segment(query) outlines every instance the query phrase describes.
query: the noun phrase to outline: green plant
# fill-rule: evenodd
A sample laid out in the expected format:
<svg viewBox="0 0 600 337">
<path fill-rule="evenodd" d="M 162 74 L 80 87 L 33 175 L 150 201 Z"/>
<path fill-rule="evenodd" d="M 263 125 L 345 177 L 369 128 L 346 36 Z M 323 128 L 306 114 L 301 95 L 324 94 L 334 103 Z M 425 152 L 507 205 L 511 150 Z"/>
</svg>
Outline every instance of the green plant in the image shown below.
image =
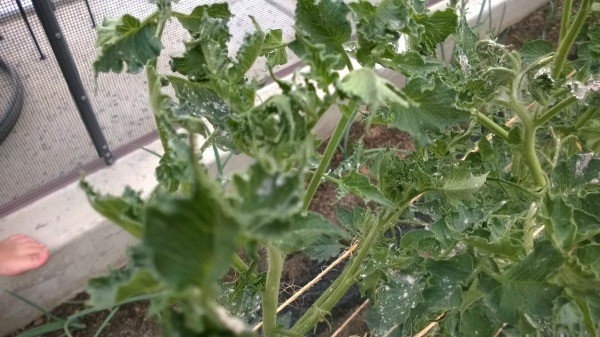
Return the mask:
<svg viewBox="0 0 600 337">
<path fill-rule="evenodd" d="M 303 336 L 328 317 L 328 313 L 353 284 L 358 284 L 362 295 L 372 300 L 367 321 L 375 336 L 411 335 L 427 326 L 440 335 L 475 336 L 509 336 L 532 335 L 596 336 L 600 321 L 600 158 L 599 84 L 597 80 L 600 26 L 593 18 L 594 1 L 582 0 L 578 8 L 566 0 L 558 49 L 545 41 L 532 41 L 516 52 L 491 40 L 481 41 L 452 8 L 431 13 L 422 0 L 381 0 L 377 6 L 365 1 L 297 0 L 295 40 L 284 44 L 281 30 L 262 31 L 257 23 L 233 58 L 227 49 L 229 9 L 226 4 L 202 5 L 189 14 L 173 12 L 169 0 L 156 0 L 157 11 L 140 21 L 128 15 L 104 21 L 97 40 L 101 51 L 94 64 L 95 72 L 146 71 L 152 107 L 165 152 L 155 173 L 160 184 L 146 199 L 128 188 L 121 197 L 99 195 L 82 182 L 95 209 L 140 239 L 126 268 L 89 282 L 90 305 L 105 308 L 142 294 L 153 294 L 153 312 L 158 313 L 168 336 L 252 336 L 249 326 L 261 320 L 263 336 Z M 342 273 L 294 325 L 287 327 L 277 314 L 282 266 L 287 253 L 301 250 L 322 256 L 332 256 L 357 241 Z M 356 114 L 367 124 L 382 124 L 411 133 L 417 149 L 402 159 L 394 148 L 353 152 L 339 170 L 328 171 L 330 160 Z M 258 58 L 265 57 L 269 68 L 285 63 L 288 48 L 309 66 L 288 79 L 274 78 L 282 92 L 256 104 L 258 82 L 244 76 Z M 321 180 L 333 181 L 341 193 L 354 193 L 368 202 L 367 207 L 343 210 L 339 227 L 307 209 Z M 173 75 L 156 73 L 164 22 L 173 17 L 191 34 L 184 54 L 170 59 Z M 340 110 L 340 120 L 323 154 L 317 154 L 312 127 L 332 106 Z M 241 173 L 225 178 L 218 149 L 249 154 L 256 162 Z M 436 46 L 452 35 L 456 43 L 453 61 L 448 65 L 436 57 Z M 407 76 L 406 87 L 399 88 L 377 75 L 376 64 Z M 213 147 L 219 168 L 218 179 L 211 178 L 201 161 L 202 151 Z M 420 227 L 397 236 L 400 221 L 418 223 Z M 268 269 L 264 274 L 258 269 L 260 249 L 267 251 Z M 167 84 L 175 90 L 177 102 L 160 91 Z M 577 58 L 566 58 L 577 39 Z M 408 50 L 398 48 L 400 38 L 407 42 Z M 358 38 L 351 39 L 353 24 Z M 233 269 L 234 277 L 222 278 Z"/>
</svg>

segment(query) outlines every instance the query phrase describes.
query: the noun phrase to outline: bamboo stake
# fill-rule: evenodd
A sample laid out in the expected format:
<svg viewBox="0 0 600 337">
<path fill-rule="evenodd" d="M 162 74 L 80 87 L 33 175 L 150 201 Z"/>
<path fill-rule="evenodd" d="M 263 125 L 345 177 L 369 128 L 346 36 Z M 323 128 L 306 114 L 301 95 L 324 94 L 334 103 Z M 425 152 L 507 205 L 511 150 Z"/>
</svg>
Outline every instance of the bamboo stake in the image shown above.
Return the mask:
<svg viewBox="0 0 600 337">
<path fill-rule="evenodd" d="M 346 327 L 361 311 L 365 309 L 369 302 L 369 299 L 368 299 L 362 303 L 343 323 L 331 336 L 332 337 L 337 337 Z"/>
</svg>

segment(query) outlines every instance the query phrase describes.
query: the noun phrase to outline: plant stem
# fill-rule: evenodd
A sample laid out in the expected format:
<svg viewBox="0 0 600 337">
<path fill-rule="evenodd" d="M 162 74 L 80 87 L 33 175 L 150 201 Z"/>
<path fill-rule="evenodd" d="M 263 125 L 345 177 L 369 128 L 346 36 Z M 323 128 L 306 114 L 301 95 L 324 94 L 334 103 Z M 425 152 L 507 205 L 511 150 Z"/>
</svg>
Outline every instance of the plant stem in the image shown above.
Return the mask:
<svg viewBox="0 0 600 337">
<path fill-rule="evenodd" d="M 538 158 L 536 153 L 535 144 L 536 144 L 535 139 L 537 128 L 537 126 L 529 124 L 524 124 L 523 140 L 523 144 L 524 158 L 529 168 L 534 181 L 536 187 L 540 188 L 546 185 L 546 180 Z"/>
<path fill-rule="evenodd" d="M 573 0 L 565 0 L 563 6 L 563 11 L 562 15 L 560 31 L 559 36 L 559 42 L 563 41 L 568 31 L 568 29 L 570 22 L 570 17 L 572 8 L 572 4 Z"/>
<path fill-rule="evenodd" d="M 562 31 L 562 26 L 567 25 L 567 32 L 563 39 L 559 41 L 559 44 L 552 70 L 552 78 L 557 79 L 560 75 L 562 71 L 568 54 L 576 38 L 584 24 L 589 14 L 593 1 L 594 0 L 583 0 L 579 10 L 572 25 L 570 27 L 568 22 L 561 22 L 561 33 Z"/>
<path fill-rule="evenodd" d="M 571 96 L 558 103 L 551 108 L 546 111 L 533 122 L 538 126 L 540 126 L 544 124 L 548 121 L 558 113 L 563 110 L 563 109 L 576 102 L 578 100 L 573 96 Z"/>
<path fill-rule="evenodd" d="M 347 126 L 352 122 L 351 118 L 351 114 L 346 114 L 342 112 L 340 119 L 329 141 L 322 158 L 314 174 L 311 179 L 303 200 L 303 209 L 307 210 L 325 171 L 329 164 L 341 140 Z"/>
<path fill-rule="evenodd" d="M 585 112 L 577 121 L 575 125 L 576 130 L 580 129 L 582 127 L 591 119 L 592 119 L 597 112 L 600 111 L 600 108 L 596 107 L 589 107 Z"/>
<path fill-rule="evenodd" d="M 283 253 L 278 248 L 271 246 L 267 247 L 268 253 L 268 259 L 269 263 L 266 280 L 262 301 L 263 328 L 264 336 L 267 337 L 277 337 L 277 324 L 276 320 L 280 280 L 282 272 L 284 259 Z"/>
<path fill-rule="evenodd" d="M 504 129 L 482 113 L 478 111 L 474 111 L 473 114 L 478 120 L 481 124 L 488 128 L 492 132 L 496 135 L 503 139 L 503 140 L 508 141 L 509 137 L 508 135 L 508 131 L 504 130 Z"/>
<path fill-rule="evenodd" d="M 354 70 L 352 62 L 348 54 L 341 44 L 340 46 L 339 44 L 338 49 L 339 51 L 342 55 L 344 61 L 349 71 L 353 71 Z"/>
<path fill-rule="evenodd" d="M 247 272 L 249 269 L 248 265 L 240 258 L 238 254 L 234 254 L 232 258 L 232 263 L 234 268 L 239 272 Z"/>
<path fill-rule="evenodd" d="M 166 151 L 168 147 L 168 136 L 161 124 L 160 118 L 161 108 L 159 105 L 161 101 L 160 97 L 162 93 L 160 89 L 156 84 L 159 80 L 157 70 L 157 64 L 158 56 L 156 58 L 150 61 L 146 67 L 146 73 L 148 84 L 151 105 L 153 109 L 154 117 L 157 128 L 163 149 Z M 168 10 L 162 9 L 155 11 L 151 15 L 144 19 L 143 23 L 154 20 L 158 17 L 157 27 L 156 30 L 155 35 L 160 41 L 166 21 L 170 15 L 170 6 Z"/>
<path fill-rule="evenodd" d="M 323 312 L 329 312 L 346 293 L 351 286 L 356 282 L 356 277 L 362 264 L 374 242 L 382 235 L 388 227 L 387 225 L 399 216 L 399 214 L 408 206 L 407 202 L 403 207 L 401 207 L 376 223 L 372 223 L 368 228 L 365 238 L 360 242 L 355 255 L 347 267 L 342 272 L 338 278 L 327 288 L 319 298 L 297 322 L 289 331 L 293 333 L 304 335 L 317 324 L 321 320 Z"/>
</svg>

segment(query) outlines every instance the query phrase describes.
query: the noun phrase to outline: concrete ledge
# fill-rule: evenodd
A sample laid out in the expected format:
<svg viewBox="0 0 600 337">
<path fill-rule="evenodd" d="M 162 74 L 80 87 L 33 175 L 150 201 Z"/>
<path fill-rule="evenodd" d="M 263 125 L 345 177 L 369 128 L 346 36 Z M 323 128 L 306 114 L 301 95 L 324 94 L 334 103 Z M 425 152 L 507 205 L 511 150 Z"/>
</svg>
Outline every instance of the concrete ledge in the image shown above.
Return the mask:
<svg viewBox="0 0 600 337">
<path fill-rule="evenodd" d="M 0 219 L 0 239 L 18 233 L 27 234 L 45 243 L 51 251 L 51 257 L 48 263 L 41 268 L 13 278 L 0 278 L 0 290 L 8 290 L 19 294 L 46 308 L 51 309 L 83 290 L 88 279 L 94 276 L 104 274 L 110 269 L 121 267 L 126 262 L 126 247 L 136 242 L 134 238 L 103 218 L 90 207 L 84 194 L 75 182 L 58 191 L 39 200 L 26 207 Z M 158 157 L 140 149 L 120 159 L 112 166 L 94 173 L 87 177 L 90 184 L 104 193 L 119 194 L 127 184 L 136 190 L 148 192 L 155 187 L 154 170 L 158 163 Z M 3 291 L 0 295 L 0 337 L 5 335 L 41 316 L 40 312 Z M 501 25 L 497 26 L 499 30 L 513 24 L 544 4 L 548 0 L 531 0 L 526 2 L 515 0 L 492 0 L 492 17 L 484 11 L 483 19 L 490 18 L 500 24 L 500 16 L 505 15 Z M 338 120 L 339 111 L 331 109 L 314 130 L 320 138 L 327 138 L 332 132 Z M 247 156 L 236 156 L 229 161 L 228 169 L 241 170 L 251 162 Z M 274 83 L 260 91 L 258 95 L 263 99 L 278 91 Z M 146 147 L 162 154 L 162 146 L 157 140 Z M 208 166 L 215 172 L 214 158 L 208 152 L 205 159 Z M 479 11 L 471 10 L 468 16 L 475 21 Z M 482 0 L 473 2 L 472 8 L 480 8 Z M 443 9 L 447 4 L 439 3 L 433 9 Z M 393 82 L 400 83 L 402 79 L 396 78 Z"/>
</svg>

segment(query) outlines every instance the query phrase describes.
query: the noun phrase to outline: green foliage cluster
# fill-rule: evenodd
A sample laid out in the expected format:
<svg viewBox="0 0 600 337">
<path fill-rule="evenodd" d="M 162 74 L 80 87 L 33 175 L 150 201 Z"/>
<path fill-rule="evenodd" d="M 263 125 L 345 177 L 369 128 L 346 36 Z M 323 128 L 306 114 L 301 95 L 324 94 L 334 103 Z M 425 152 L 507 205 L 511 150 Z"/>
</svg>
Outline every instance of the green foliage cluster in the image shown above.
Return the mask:
<svg viewBox="0 0 600 337">
<path fill-rule="evenodd" d="M 496 336 L 501 328 L 503 336 L 597 336 L 600 325 L 600 84 L 600 23 L 595 20 L 593 0 L 584 0 L 577 6 L 566 0 L 558 49 L 545 41 L 531 41 L 518 52 L 488 39 L 481 42 L 454 8 L 430 13 L 422 0 L 381 0 L 376 5 L 368 1 L 297 0 L 295 40 L 284 43 L 281 30 L 262 31 L 257 22 L 236 52 L 228 51 L 230 10 L 226 4 L 200 5 L 189 14 L 172 12 L 169 0 L 160 0 L 154 13 L 141 20 L 128 16 L 106 20 L 98 32 L 99 55 L 94 64 L 95 72 L 146 71 L 153 110 L 165 151 L 156 172 L 159 184 L 146 199 L 128 188 L 121 197 L 100 195 L 82 183 L 94 208 L 141 240 L 131 251 L 128 267 L 89 281 L 90 306 L 111 308 L 136 296 L 152 294 L 152 306 L 169 336 L 255 336 L 249 327 L 261 320 L 263 336 L 305 336 L 320 322 L 329 319 L 328 313 L 353 284 L 358 284 L 362 295 L 372 300 L 367 322 L 375 336 L 412 336 L 434 320 L 436 336 Z M 339 277 L 298 321 L 289 327 L 276 313 L 283 260 L 288 252 L 304 251 L 319 259 L 335 256 L 354 239 L 359 245 Z M 328 171 L 329 163 L 347 128 L 360 114 L 365 124 L 384 124 L 410 133 L 417 148 L 403 159 L 393 147 L 364 152 L 360 146 L 337 171 Z M 335 184 L 341 193 L 354 193 L 369 203 L 367 208 L 341 209 L 339 226 L 306 209 L 323 177 Z M 281 92 L 260 103 L 255 97 L 260 83 L 244 76 L 258 58 L 266 58 L 268 69 L 286 63 L 290 49 L 308 66 L 287 79 L 273 77 Z M 174 17 L 190 34 L 183 54 L 170 59 L 172 74 L 158 74 L 156 67 L 164 21 Z M 220 159 L 218 177 L 210 177 L 199 153 L 211 147 L 226 150 L 251 156 L 256 163 L 231 177 L 223 176 Z M 342 116 L 323 155 L 316 153 L 317 140 L 311 129 L 330 107 L 337 107 Z M 376 69 L 383 67 L 406 76 L 406 85 L 400 89 L 380 76 Z M 450 63 L 438 58 L 436 46 L 451 36 L 456 43 Z M 268 251 L 268 271 L 258 271 L 260 248 Z M 411 230 L 393 236 L 404 223 L 413 224 Z M 176 99 L 162 93 L 163 86 L 172 86 Z M 578 46 L 575 57 L 566 58 L 574 44 Z M 236 278 L 223 278 L 233 268 Z M 245 263 L 236 254 L 242 252 L 247 258 Z"/>
</svg>

